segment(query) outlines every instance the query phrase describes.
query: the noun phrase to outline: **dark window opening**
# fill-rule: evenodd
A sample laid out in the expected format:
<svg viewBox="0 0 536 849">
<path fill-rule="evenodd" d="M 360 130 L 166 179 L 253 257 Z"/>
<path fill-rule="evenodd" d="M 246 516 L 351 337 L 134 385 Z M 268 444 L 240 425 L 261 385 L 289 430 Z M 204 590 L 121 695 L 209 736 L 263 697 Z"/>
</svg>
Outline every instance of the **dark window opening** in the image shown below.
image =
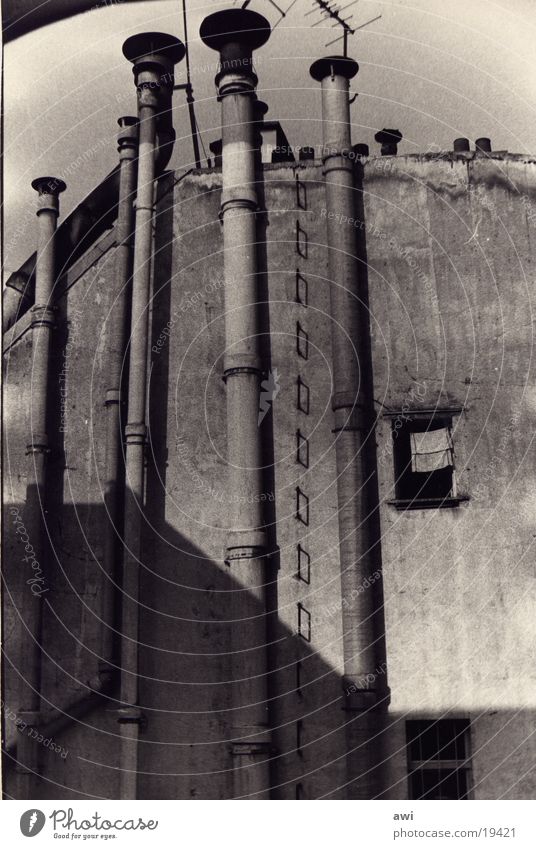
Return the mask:
<svg viewBox="0 0 536 849">
<path fill-rule="evenodd" d="M 469 721 L 465 719 L 448 719 L 444 720 L 415 720 L 406 722 L 409 783 L 409 799 L 467 799 L 469 791 L 470 762 L 469 757 Z"/>
<path fill-rule="evenodd" d="M 455 506 L 468 497 L 458 495 L 456 489 L 453 440 L 452 435 L 452 415 L 440 413 L 423 415 L 418 413 L 391 415 L 395 481 L 395 501 L 389 502 L 402 509 L 447 506 Z"/>
<path fill-rule="evenodd" d="M 467 799 L 467 772 L 463 770 L 418 770 L 410 775 L 410 799 L 452 800 Z"/>
</svg>

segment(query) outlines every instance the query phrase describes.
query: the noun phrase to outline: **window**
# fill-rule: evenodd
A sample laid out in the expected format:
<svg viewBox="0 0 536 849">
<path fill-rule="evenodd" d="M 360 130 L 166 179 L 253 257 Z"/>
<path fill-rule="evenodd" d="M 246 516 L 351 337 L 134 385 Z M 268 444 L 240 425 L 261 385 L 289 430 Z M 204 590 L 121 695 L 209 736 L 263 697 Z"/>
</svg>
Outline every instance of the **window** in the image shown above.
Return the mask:
<svg viewBox="0 0 536 849">
<path fill-rule="evenodd" d="M 452 412 L 436 411 L 432 414 L 425 412 L 401 412 L 388 414 L 392 421 L 392 435 L 394 458 L 395 488 L 395 499 L 389 502 L 400 509 L 449 507 L 458 505 L 460 501 L 468 499 L 457 494 L 456 487 L 452 430 Z"/>
<path fill-rule="evenodd" d="M 470 788 L 469 719 L 446 719 L 444 720 L 413 720 L 406 723 L 408 763 L 409 799 L 467 799 Z"/>
</svg>

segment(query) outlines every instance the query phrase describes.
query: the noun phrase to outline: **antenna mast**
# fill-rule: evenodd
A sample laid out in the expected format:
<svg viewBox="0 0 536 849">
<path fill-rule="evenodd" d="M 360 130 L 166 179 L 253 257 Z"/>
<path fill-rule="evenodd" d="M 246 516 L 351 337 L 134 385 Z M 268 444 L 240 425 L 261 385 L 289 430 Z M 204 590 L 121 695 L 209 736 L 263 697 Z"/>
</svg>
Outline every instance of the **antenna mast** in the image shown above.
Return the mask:
<svg viewBox="0 0 536 849">
<path fill-rule="evenodd" d="M 319 11 L 322 17 L 311 25 L 314 26 L 331 19 L 335 22 L 331 26 L 341 26 L 343 30 L 343 34 L 328 42 L 325 46 L 327 47 L 343 39 L 343 55 L 347 58 L 348 44 L 348 36 L 354 34 L 358 30 L 381 18 L 381 14 L 361 25 L 354 28 L 348 23 L 353 19 L 353 14 L 344 19 L 341 14 L 359 0 L 354 0 L 341 8 L 334 3 L 333 0 L 313 0 L 314 8 L 306 14 L 306 16 Z"/>
<path fill-rule="evenodd" d="M 185 51 L 187 83 L 174 86 L 174 90 L 184 90 L 186 94 L 191 128 L 191 132 L 196 169 L 201 167 L 198 127 L 195 115 L 194 105 L 195 101 L 191 79 L 187 25 L 186 0 L 182 0 L 182 5 L 183 19 Z"/>
</svg>

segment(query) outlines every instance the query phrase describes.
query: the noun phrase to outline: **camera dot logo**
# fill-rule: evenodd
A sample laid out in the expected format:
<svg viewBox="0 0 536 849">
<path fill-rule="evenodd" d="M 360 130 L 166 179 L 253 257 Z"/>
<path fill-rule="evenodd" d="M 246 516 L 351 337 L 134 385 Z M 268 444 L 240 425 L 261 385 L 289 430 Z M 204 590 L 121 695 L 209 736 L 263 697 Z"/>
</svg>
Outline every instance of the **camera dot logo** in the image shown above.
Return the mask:
<svg viewBox="0 0 536 849">
<path fill-rule="evenodd" d="M 27 837 L 33 837 L 40 833 L 44 826 L 46 821 L 45 815 L 42 811 L 35 809 L 30 809 L 22 814 L 20 821 L 20 828 L 23 835 Z"/>
</svg>

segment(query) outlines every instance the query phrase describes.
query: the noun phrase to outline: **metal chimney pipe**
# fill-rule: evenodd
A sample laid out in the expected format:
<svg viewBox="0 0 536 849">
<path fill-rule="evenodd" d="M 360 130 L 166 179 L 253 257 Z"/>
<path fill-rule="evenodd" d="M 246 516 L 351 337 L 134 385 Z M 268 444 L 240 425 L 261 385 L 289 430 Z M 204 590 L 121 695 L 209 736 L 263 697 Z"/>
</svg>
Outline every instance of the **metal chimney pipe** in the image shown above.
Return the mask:
<svg viewBox="0 0 536 849">
<path fill-rule="evenodd" d="M 146 439 L 146 421 L 148 326 L 150 291 L 155 163 L 156 123 L 157 113 L 169 109 L 174 80 L 174 65 L 184 57 L 185 47 L 179 39 L 165 33 L 149 32 L 130 37 L 123 45 L 123 54 L 133 65 L 138 101 L 139 143 L 132 292 L 128 401 L 128 419 L 126 427 L 126 461 L 122 623 L 121 674 L 121 707 L 119 715 L 121 734 L 120 799 L 136 799 L 139 727 L 144 720 L 138 707 L 139 693 L 138 683 L 139 567 L 141 560 L 141 531 L 143 514 L 144 458 Z"/>
<path fill-rule="evenodd" d="M 122 409 L 123 405 L 122 386 L 128 335 L 133 250 L 134 199 L 136 188 L 138 142 L 138 118 L 130 116 L 119 118 L 118 148 L 120 168 L 118 211 L 116 229 L 115 269 L 115 297 L 107 335 L 108 385 L 105 402 L 106 410 L 106 464 L 104 488 L 104 499 L 106 514 L 103 567 L 105 584 L 103 593 L 102 618 L 101 671 L 105 673 L 114 673 L 118 659 L 115 655 L 115 601 L 117 594 L 115 590 L 119 576 L 117 567 L 118 555 L 118 542 L 121 536 L 120 495 L 122 472 Z"/>
<path fill-rule="evenodd" d="M 373 798 L 376 794 L 376 754 L 379 748 L 374 738 L 378 724 L 376 706 L 382 684 L 376 681 L 380 650 L 374 629 L 375 596 L 365 580 L 380 567 L 373 513 L 378 504 L 373 504 L 369 479 L 371 465 L 375 462 L 373 434 L 369 434 L 372 406 L 371 387 L 365 385 L 369 327 L 360 275 L 355 226 L 338 224 L 338 219 L 349 221 L 355 217 L 354 160 L 350 129 L 349 80 L 358 72 L 358 63 L 347 57 L 335 56 L 320 59 L 313 63 L 309 72 L 322 86 L 322 107 L 328 250 L 332 328 L 334 429 L 337 473 L 339 540 L 341 578 L 344 674 L 342 681 L 345 709 L 349 715 L 346 727 L 347 743 L 348 797 L 360 799 Z"/>
<path fill-rule="evenodd" d="M 234 497 L 230 509 L 226 561 L 231 568 L 234 580 L 245 591 L 233 593 L 233 643 L 232 647 L 234 691 L 232 744 L 235 798 L 269 799 L 269 762 L 271 746 L 267 701 L 266 617 L 258 613 L 265 612 L 266 535 L 263 524 L 261 495 L 263 488 L 261 433 L 258 423 L 262 371 L 259 335 L 256 240 L 256 214 L 258 206 L 255 177 L 257 127 L 256 123 L 255 90 L 257 79 L 252 66 L 252 51 L 266 43 L 271 28 L 264 17 L 250 10 L 231 9 L 212 14 L 202 22 L 200 35 L 205 44 L 220 53 L 220 67 L 216 80 L 222 111 L 223 158 L 221 213 L 224 243 L 225 311 L 226 349 L 224 363 L 224 379 L 226 383 L 229 478 L 229 488 Z"/>
<path fill-rule="evenodd" d="M 362 143 L 358 143 L 353 145 L 353 150 L 356 157 L 368 157 L 370 152 L 368 144 Z"/>
<path fill-rule="evenodd" d="M 67 187 L 61 179 L 50 177 L 42 177 L 32 181 L 32 186 L 38 193 L 38 244 L 36 266 L 36 301 L 32 311 L 32 371 L 30 389 L 30 434 L 26 452 L 29 457 L 26 507 L 24 521 L 28 537 L 34 550 L 34 560 L 44 577 L 44 582 L 32 583 L 24 605 L 26 633 L 22 641 L 20 664 L 23 673 L 23 681 L 21 705 L 18 713 L 22 723 L 26 723 L 25 730 L 17 748 L 18 771 L 20 775 L 20 798 L 33 798 L 32 790 L 38 771 L 38 745 L 29 735 L 30 731 L 39 726 L 41 705 L 42 619 L 43 615 L 42 594 L 47 592 L 45 563 L 46 547 L 46 456 L 49 450 L 47 427 L 47 412 L 49 389 L 49 364 L 52 332 L 55 323 L 52 297 L 55 281 L 55 235 L 59 210 L 59 195 Z"/>
</svg>

